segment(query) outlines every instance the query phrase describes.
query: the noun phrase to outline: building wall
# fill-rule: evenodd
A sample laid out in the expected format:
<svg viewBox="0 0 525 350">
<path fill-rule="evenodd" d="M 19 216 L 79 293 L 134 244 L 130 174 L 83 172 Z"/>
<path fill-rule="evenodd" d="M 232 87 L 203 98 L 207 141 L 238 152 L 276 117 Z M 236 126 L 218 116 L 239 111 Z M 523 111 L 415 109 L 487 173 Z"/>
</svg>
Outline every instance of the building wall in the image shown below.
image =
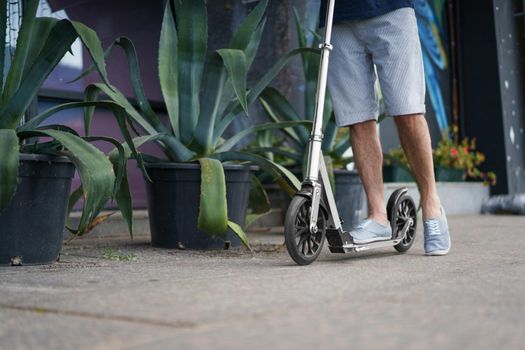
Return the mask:
<svg viewBox="0 0 525 350">
<path fill-rule="evenodd" d="M 523 91 L 525 74 L 523 66 L 523 46 L 525 42 L 523 31 L 523 0 L 483 0 L 477 2 L 457 1 L 458 11 L 457 23 L 458 27 L 461 105 L 461 127 L 463 133 L 469 136 L 476 137 L 479 150 L 485 153 L 487 159 L 481 170 L 497 172 L 498 184 L 490 190 L 494 194 L 512 194 L 525 192 L 525 182 L 523 145 L 524 139 L 523 132 L 524 122 Z"/>
<path fill-rule="evenodd" d="M 525 100 L 524 96 L 525 80 L 525 28 L 523 0 L 494 0 L 493 6 L 494 12 L 497 49 L 499 80 L 499 88 L 501 96 L 501 103 L 504 145 L 506 157 L 508 192 L 512 194 L 525 192 L 525 137 L 524 133 L 525 123 Z"/>
</svg>

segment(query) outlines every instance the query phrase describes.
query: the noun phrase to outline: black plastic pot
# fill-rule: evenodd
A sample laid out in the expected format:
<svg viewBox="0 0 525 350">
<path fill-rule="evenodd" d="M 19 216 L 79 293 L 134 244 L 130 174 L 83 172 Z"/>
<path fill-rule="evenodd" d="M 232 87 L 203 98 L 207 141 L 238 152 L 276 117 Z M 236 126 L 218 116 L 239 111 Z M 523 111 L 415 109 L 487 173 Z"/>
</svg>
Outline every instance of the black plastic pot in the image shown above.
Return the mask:
<svg viewBox="0 0 525 350">
<path fill-rule="evenodd" d="M 435 175 L 436 181 L 445 182 L 462 182 L 466 180 L 466 171 L 462 169 L 444 168 L 445 167 L 436 166 L 435 169 Z"/>
<path fill-rule="evenodd" d="M 340 217 L 343 221 L 343 225 L 344 230 L 349 231 L 368 216 L 367 207 L 367 203 L 364 188 L 357 172 L 358 171 L 353 171 L 337 169 L 338 170 L 334 170 L 335 184 L 335 197 L 336 203 Z"/>
<path fill-rule="evenodd" d="M 200 195 L 200 165 L 192 163 L 154 163 L 145 165 L 152 182 L 146 181 L 146 186 L 148 198 L 148 208 L 152 245 L 157 247 L 172 248 L 181 248 L 201 250 L 206 249 L 223 249 L 229 247 L 239 247 L 242 243 L 232 231 L 228 229 L 226 238 L 214 237 L 197 229 Z M 241 225 L 244 224 L 249 195 L 251 180 L 251 172 L 258 168 L 254 166 L 234 165 L 224 164 L 227 195 L 228 215 L 229 219 Z"/>
<path fill-rule="evenodd" d="M 410 172 L 405 168 L 400 166 L 392 165 L 383 165 L 383 178 L 384 182 L 413 182 L 414 180 Z"/>
<path fill-rule="evenodd" d="M 63 234 L 67 208 L 68 198 L 75 169 L 72 163 L 66 157 L 52 157 L 44 155 L 34 155 L 20 154 L 19 181 L 16 192 L 8 208 L 0 213 L 0 265 L 20 265 L 47 264 L 55 261 L 58 257 L 62 246 Z"/>
</svg>

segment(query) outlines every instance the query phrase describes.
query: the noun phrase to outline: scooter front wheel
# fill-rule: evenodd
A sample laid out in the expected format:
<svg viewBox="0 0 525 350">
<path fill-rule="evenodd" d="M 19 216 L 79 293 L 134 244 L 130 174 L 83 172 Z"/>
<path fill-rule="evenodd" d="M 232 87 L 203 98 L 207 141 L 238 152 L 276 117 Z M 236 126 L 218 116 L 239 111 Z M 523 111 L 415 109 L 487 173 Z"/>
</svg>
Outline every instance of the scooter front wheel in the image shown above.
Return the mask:
<svg viewBox="0 0 525 350">
<path fill-rule="evenodd" d="M 309 227 L 310 223 L 311 201 L 308 197 L 297 195 L 292 200 L 288 208 L 285 219 L 285 241 L 287 249 L 290 255 L 295 262 L 300 265 L 308 265 L 317 259 L 322 249 L 325 240 L 326 220 L 321 207 L 319 209 L 317 224 L 318 229 L 316 233 L 312 233 Z"/>
</svg>

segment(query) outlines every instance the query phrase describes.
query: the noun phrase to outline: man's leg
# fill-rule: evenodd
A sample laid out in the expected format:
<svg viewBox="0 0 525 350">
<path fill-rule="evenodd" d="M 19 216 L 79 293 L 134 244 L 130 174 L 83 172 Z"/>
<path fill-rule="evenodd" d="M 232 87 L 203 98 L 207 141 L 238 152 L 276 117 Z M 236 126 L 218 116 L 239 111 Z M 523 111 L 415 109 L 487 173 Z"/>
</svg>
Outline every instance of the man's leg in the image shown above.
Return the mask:
<svg viewBox="0 0 525 350">
<path fill-rule="evenodd" d="M 437 194 L 433 166 L 431 145 L 428 126 L 424 117 L 422 114 L 395 116 L 395 121 L 402 146 L 409 161 L 419 187 L 423 212 L 424 249 L 426 255 L 445 255 L 449 252 L 451 245 L 450 235 L 447 221 L 445 213 L 441 210 L 441 206 L 439 198 Z"/>
<path fill-rule="evenodd" d="M 439 218 L 441 215 L 440 209 L 441 205 L 436 189 L 432 156 L 431 140 L 427 123 L 422 114 L 416 114 L 393 117 L 398 131 L 400 142 L 407 157 L 419 188 L 424 219 L 435 218 Z"/>
<path fill-rule="evenodd" d="M 384 194 L 382 172 L 382 167 L 383 157 L 380 142 L 377 131 L 377 124 L 375 120 L 371 120 L 364 122 L 350 125 L 352 149 L 359 174 L 364 186 L 368 201 L 369 213 L 369 219 L 373 220 L 382 224 L 388 223 L 388 219 L 384 199 Z"/>
</svg>

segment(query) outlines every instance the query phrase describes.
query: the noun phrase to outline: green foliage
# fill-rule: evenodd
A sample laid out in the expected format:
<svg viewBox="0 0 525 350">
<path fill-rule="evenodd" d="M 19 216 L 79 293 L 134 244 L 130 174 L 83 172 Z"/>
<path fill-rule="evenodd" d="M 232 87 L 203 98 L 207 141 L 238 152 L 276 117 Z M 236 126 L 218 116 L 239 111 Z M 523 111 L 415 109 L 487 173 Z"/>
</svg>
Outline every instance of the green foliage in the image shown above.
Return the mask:
<svg viewBox="0 0 525 350">
<path fill-rule="evenodd" d="M 84 199 L 83 210 L 79 226 L 71 230 L 76 234 L 82 234 L 88 230 L 105 204 L 112 196 L 118 194 L 126 183 L 123 157 L 117 157 L 113 165 L 103 153 L 89 143 L 89 138 L 82 138 L 73 130 L 63 125 L 48 125 L 42 128 L 40 124 L 56 112 L 71 108 L 86 108 L 92 111 L 97 106 L 109 108 L 120 113 L 119 124 L 124 125 L 122 108 L 111 101 L 92 101 L 68 103 L 54 107 L 23 124 L 23 117 L 28 107 L 36 96 L 42 84 L 61 59 L 69 50 L 71 45 L 77 38 L 81 40 L 91 57 L 97 70 L 103 81 L 108 82 L 101 43 L 95 32 L 81 23 L 51 18 L 36 18 L 36 12 L 39 0 L 25 0 L 23 18 L 18 38 L 15 53 L 1 89 L 0 112 L 0 186 L 0 211 L 4 210 L 10 203 L 16 189 L 19 163 L 19 153 L 41 153 L 55 155 L 65 155 L 74 163 L 80 175 L 82 187 L 74 193 L 70 203 L 76 202 L 82 195 Z M 5 35 L 7 1 L 0 1 L 0 36 Z M 47 142 L 34 142 L 40 137 L 52 138 Z M 2 57 L 7 50 L 4 43 Z M 23 143 L 27 139 L 31 139 L 31 143 Z M 115 176 L 114 166 L 119 174 Z M 3 58 L 1 71 L 3 73 Z"/>
<path fill-rule="evenodd" d="M 106 94 L 127 113 L 132 121 L 140 128 L 138 141 L 148 139 L 158 144 L 165 153 L 167 160 L 178 162 L 200 162 L 203 171 L 210 172 L 217 178 L 210 178 L 204 172 L 201 187 L 201 201 L 199 217 L 199 229 L 212 234 L 222 234 L 228 226 L 247 244 L 246 238 L 239 226 L 228 222 L 225 200 L 218 198 L 225 194 L 217 191 L 224 188 L 221 163 L 213 163 L 210 159 L 234 161 L 247 160 L 261 164 L 275 173 L 284 186 L 290 187 L 290 182 L 297 182 L 294 176 L 275 163 L 253 156 L 231 158 L 231 151 L 241 139 L 264 128 L 281 128 L 290 129 L 297 125 L 304 125 L 305 121 L 300 120 L 250 128 L 237 135 L 225 140 L 224 133 L 234 120 L 248 111 L 249 107 L 292 57 L 308 50 L 295 50 L 282 57 L 251 89 L 247 90 L 247 74 L 257 52 L 266 20 L 264 15 L 268 0 L 261 0 L 239 27 L 230 43 L 229 47 L 218 50 L 207 55 L 208 31 L 206 0 L 178 0 L 166 2 L 159 43 L 158 70 L 161 90 L 170 121 L 170 127 L 164 126 L 159 116 L 148 109 L 143 92 L 136 54 L 131 42 L 125 38 L 120 38 L 105 52 L 108 56 L 116 45 L 123 48 L 128 60 L 131 79 L 136 99 L 140 102 L 138 111 L 116 88 L 103 84 L 98 84 L 93 87 Z M 215 204 L 211 209 L 203 199 L 211 195 Z"/>
</svg>

